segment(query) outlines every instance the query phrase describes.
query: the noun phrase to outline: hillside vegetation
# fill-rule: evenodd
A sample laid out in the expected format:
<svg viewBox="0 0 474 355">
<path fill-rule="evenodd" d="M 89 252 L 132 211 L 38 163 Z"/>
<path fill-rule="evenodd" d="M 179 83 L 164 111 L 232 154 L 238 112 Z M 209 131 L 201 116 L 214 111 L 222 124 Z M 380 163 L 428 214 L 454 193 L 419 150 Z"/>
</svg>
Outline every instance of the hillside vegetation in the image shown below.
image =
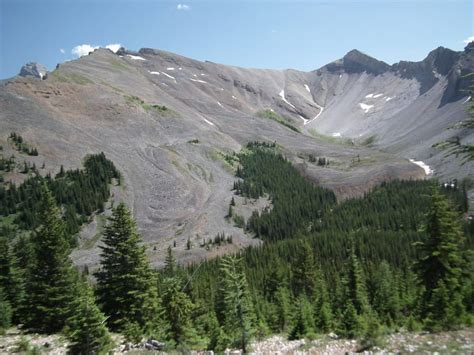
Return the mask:
<svg viewBox="0 0 474 355">
<path fill-rule="evenodd" d="M 121 333 L 128 342 L 139 343 L 146 338 L 159 339 L 150 343 L 156 349 L 172 350 L 205 349 L 220 351 L 230 347 L 249 351 L 252 340 L 275 334 L 284 334 L 289 340 L 318 338 L 318 334 L 334 333 L 343 338 L 358 338 L 358 350 L 379 346 L 381 336 L 401 329 L 438 331 L 456 329 L 472 324 L 474 293 L 472 255 L 474 240 L 474 224 L 461 218 L 467 207 L 466 194 L 467 182 L 442 187 L 434 181 L 397 181 L 382 184 L 363 197 L 337 204 L 333 193 L 310 183 L 279 153 L 274 144 L 251 143 L 232 160 L 238 160 L 234 193 L 250 197 L 269 196 L 273 206 L 243 222 L 242 227 L 266 241 L 262 246 L 245 249 L 237 255 L 220 258 L 187 267 L 179 267 L 169 247 L 164 269 L 154 273 L 149 265 L 132 214 L 123 203 L 114 208 L 103 230 L 100 267 L 94 274 L 94 285 L 85 269 L 82 277 L 69 258 L 76 225 L 71 223 L 100 210 L 108 197 L 108 185 L 121 175 L 103 154 L 86 157 L 84 170 L 62 171 L 54 178 L 30 177 L 20 187 L 3 188 L 3 214 L 32 215 L 31 219 L 19 218 L 15 223 L 27 233 L 16 237 L 14 231 L 2 228 L 0 238 L 0 328 L 7 329 L 11 324 L 22 325 L 22 330 L 53 334 L 59 332 L 67 336 L 71 353 L 98 353 L 114 347 L 110 331 Z"/>
</svg>

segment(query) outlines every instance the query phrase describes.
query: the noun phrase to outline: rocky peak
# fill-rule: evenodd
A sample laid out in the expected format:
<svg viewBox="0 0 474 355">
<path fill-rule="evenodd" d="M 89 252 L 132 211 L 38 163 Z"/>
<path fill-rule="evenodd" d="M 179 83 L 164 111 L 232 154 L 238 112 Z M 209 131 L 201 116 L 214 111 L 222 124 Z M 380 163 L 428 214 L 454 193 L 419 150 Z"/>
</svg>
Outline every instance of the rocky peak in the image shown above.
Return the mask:
<svg viewBox="0 0 474 355">
<path fill-rule="evenodd" d="M 31 62 L 26 64 L 22 67 L 20 71 L 19 76 L 26 77 L 31 77 L 31 76 L 36 78 L 43 79 L 47 73 L 47 71 L 46 67 L 39 63 L 33 62 Z"/>
<path fill-rule="evenodd" d="M 378 75 L 383 73 L 389 70 L 390 66 L 386 63 L 378 60 L 363 53 L 355 49 L 349 52 L 344 56 L 342 60 L 344 69 L 348 73 L 355 73 L 366 72 L 370 74 Z"/>
<path fill-rule="evenodd" d="M 438 47 L 429 53 L 427 57 L 423 61 L 430 66 L 434 70 L 443 75 L 447 75 L 454 65 L 460 58 L 460 53 L 443 47 Z"/>
</svg>

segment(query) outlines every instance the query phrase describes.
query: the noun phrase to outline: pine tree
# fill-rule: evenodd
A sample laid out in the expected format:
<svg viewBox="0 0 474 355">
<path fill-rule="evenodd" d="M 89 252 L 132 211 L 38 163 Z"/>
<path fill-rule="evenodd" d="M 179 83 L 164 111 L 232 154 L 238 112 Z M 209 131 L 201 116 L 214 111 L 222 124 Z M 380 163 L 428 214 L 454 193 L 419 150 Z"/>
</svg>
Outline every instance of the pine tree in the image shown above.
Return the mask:
<svg viewBox="0 0 474 355">
<path fill-rule="evenodd" d="M 47 333 L 53 333 L 61 330 L 64 326 L 68 317 L 69 304 L 75 296 L 72 292 L 74 271 L 69 256 L 70 251 L 65 232 L 65 225 L 61 218 L 60 211 L 53 196 L 47 187 L 43 184 L 41 207 L 39 214 L 39 219 L 42 223 L 33 235 L 32 241 L 34 248 L 34 268 L 30 273 L 31 278 L 29 283 L 28 296 L 28 318 L 25 323 L 28 328 Z"/>
<path fill-rule="evenodd" d="M 354 242 L 351 239 L 351 245 L 345 267 L 344 276 L 342 280 L 343 290 L 343 312 L 341 321 L 342 331 L 345 336 L 350 337 L 354 337 L 362 334 L 365 330 L 364 316 L 365 316 L 370 312 L 363 272 L 355 252 Z"/>
<path fill-rule="evenodd" d="M 2 287 L 0 287 L 0 335 L 3 335 L 4 331 L 10 327 L 11 325 L 12 310 Z"/>
<path fill-rule="evenodd" d="M 296 318 L 292 329 L 289 334 L 289 340 L 293 340 L 307 338 L 314 338 L 314 322 L 313 313 L 311 305 L 305 295 L 301 295 L 298 300 L 296 312 Z"/>
<path fill-rule="evenodd" d="M 164 313 L 164 317 L 169 325 L 169 333 L 172 340 L 177 344 L 186 345 L 185 343 L 189 340 L 187 337 L 192 330 L 191 321 L 191 313 L 193 310 L 194 306 L 188 295 L 182 291 L 182 283 L 176 275 L 175 277 L 168 277 L 163 280 L 163 286 L 162 301 Z"/>
<path fill-rule="evenodd" d="M 169 246 L 167 249 L 167 254 L 165 259 L 165 263 L 164 272 L 166 276 L 171 277 L 175 275 L 177 270 L 177 266 L 175 258 L 172 251 L 172 248 Z"/>
<path fill-rule="evenodd" d="M 220 265 L 221 281 L 220 296 L 224 302 L 224 308 L 225 322 L 224 327 L 227 335 L 231 340 L 231 346 L 236 346 L 243 350 L 244 354 L 247 351 L 251 336 L 253 327 L 252 320 L 253 311 L 251 305 L 246 277 L 242 267 L 242 261 L 236 257 L 229 256 L 222 259 Z"/>
<path fill-rule="evenodd" d="M 303 293 L 312 299 L 315 296 L 316 286 L 317 271 L 315 262 L 313 252 L 310 246 L 307 241 L 301 241 L 299 244 L 300 249 L 299 254 L 294 264 L 293 269 L 293 282 L 294 294 L 297 295 Z"/>
<path fill-rule="evenodd" d="M 24 274 L 18 266 L 18 260 L 11 249 L 6 237 L 0 236 L 0 286 L 5 292 L 5 297 L 11 307 L 13 316 L 12 317 L 13 323 L 21 323 L 21 307 L 24 306 L 25 298 L 25 285 Z"/>
<path fill-rule="evenodd" d="M 461 285 L 462 271 L 464 264 L 459 245 L 462 241 L 462 233 L 457 215 L 451 209 L 446 199 L 435 187 L 432 192 L 430 209 L 427 216 L 427 223 L 425 229 L 428 235 L 425 240 L 416 244 L 420 249 L 422 256 L 415 265 L 415 269 L 418 273 L 419 283 L 424 287 L 419 303 L 421 317 L 427 319 L 426 326 L 430 329 L 436 330 L 453 328 L 462 323 L 464 312 L 464 307 L 462 303 Z"/>
<path fill-rule="evenodd" d="M 82 280 L 78 277 L 76 284 L 76 297 L 71 304 L 70 316 L 67 322 L 67 333 L 69 341 L 69 352 L 73 354 L 94 354 L 105 353 L 112 348 L 113 344 L 109 333 L 105 325 L 106 319 L 96 305 L 92 290 L 86 280 Z"/>
<path fill-rule="evenodd" d="M 139 245 L 140 237 L 136 229 L 136 224 L 124 203 L 120 203 L 114 210 L 105 228 L 99 271 L 95 274 L 97 278 L 97 289 L 98 301 L 104 314 L 109 317 L 108 322 L 110 328 L 117 331 L 123 330 L 128 323 L 136 323 L 140 326 L 144 333 L 149 332 L 157 315 L 157 294 L 155 280 L 146 257 L 145 248 Z"/>
<path fill-rule="evenodd" d="M 391 323 L 398 320 L 400 310 L 399 291 L 389 264 L 385 261 L 382 261 L 378 267 L 375 277 L 375 288 L 376 286 L 374 297 L 372 304 L 379 317 L 387 324 Z"/>
</svg>

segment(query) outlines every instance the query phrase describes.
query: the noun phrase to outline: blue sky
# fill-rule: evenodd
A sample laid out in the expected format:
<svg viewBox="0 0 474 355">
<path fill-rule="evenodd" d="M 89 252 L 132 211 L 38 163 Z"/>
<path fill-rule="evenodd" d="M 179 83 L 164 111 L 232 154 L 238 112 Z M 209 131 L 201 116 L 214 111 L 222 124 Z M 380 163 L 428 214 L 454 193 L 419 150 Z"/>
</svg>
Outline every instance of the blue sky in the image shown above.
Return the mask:
<svg viewBox="0 0 474 355">
<path fill-rule="evenodd" d="M 433 49 L 441 45 L 456 50 L 462 50 L 465 45 L 462 41 L 474 35 L 473 21 L 474 1 L 443 1 L 430 0 L 368 1 L 331 0 L 325 1 L 238 1 L 216 0 L 212 1 L 106 0 L 0 0 L 0 79 L 16 75 L 24 62 L 37 61 L 53 69 L 57 63 L 76 58 L 71 49 L 78 45 L 102 46 L 117 43 L 135 51 L 143 47 L 160 48 L 197 59 L 248 67 L 271 68 L 293 68 L 303 70 L 312 70 L 340 57 L 350 50 L 356 48 L 390 64 L 402 60 L 421 60 Z"/>
</svg>

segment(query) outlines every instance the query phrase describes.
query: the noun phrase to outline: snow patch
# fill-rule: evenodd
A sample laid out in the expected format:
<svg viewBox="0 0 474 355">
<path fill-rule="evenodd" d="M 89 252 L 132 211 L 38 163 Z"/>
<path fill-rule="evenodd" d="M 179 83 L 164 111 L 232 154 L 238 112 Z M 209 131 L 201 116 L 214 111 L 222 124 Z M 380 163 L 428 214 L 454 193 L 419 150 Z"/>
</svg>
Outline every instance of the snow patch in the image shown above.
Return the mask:
<svg viewBox="0 0 474 355">
<path fill-rule="evenodd" d="M 197 77 L 197 74 L 193 74 L 193 77 Z"/>
<path fill-rule="evenodd" d="M 360 105 L 361 109 L 365 111 L 365 113 L 368 113 L 370 109 L 371 109 L 375 106 L 373 105 L 368 105 L 363 103 L 359 103 L 359 107 Z"/>
<path fill-rule="evenodd" d="M 166 87 L 168 87 L 168 85 L 166 83 L 162 82 L 161 83 L 162 85 Z"/>
<path fill-rule="evenodd" d="M 175 77 L 172 76 L 164 72 L 162 72 L 160 73 L 170 78 L 171 79 L 172 79 L 176 81 Z"/>
<path fill-rule="evenodd" d="M 393 97 L 387 97 L 389 96 L 385 97 L 385 101 L 387 102 L 393 99 L 391 98 Z"/>
<path fill-rule="evenodd" d="M 283 88 L 279 94 L 279 95 L 285 103 L 286 103 L 291 107 L 295 109 L 296 109 L 296 107 L 288 101 L 287 100 L 285 97 L 285 93 Z"/>
<path fill-rule="evenodd" d="M 169 71 L 173 71 L 176 69 L 173 67 L 169 67 L 165 69 Z"/>
<path fill-rule="evenodd" d="M 471 100 L 471 96 L 470 96 L 461 104 L 464 104 Z"/>
<path fill-rule="evenodd" d="M 128 54 L 127 57 L 131 58 L 129 59 L 137 60 L 146 61 L 146 59 L 140 56 L 137 56 Z"/>
<path fill-rule="evenodd" d="M 217 103 L 220 107 L 224 107 L 223 106 L 218 100 Z"/>
<path fill-rule="evenodd" d="M 154 71 L 149 71 L 150 74 L 156 75 L 160 75 L 160 72 Z"/>
<path fill-rule="evenodd" d="M 373 98 L 374 94 L 375 93 L 371 93 L 367 95 L 366 94 L 365 98 Z"/>
<path fill-rule="evenodd" d="M 207 82 L 202 80 L 192 79 L 193 78 L 189 79 L 194 82 L 197 82 L 207 84 Z"/>
<path fill-rule="evenodd" d="M 335 133 L 333 133 L 332 136 L 335 137 L 341 137 L 341 133 L 337 132 Z"/>
<path fill-rule="evenodd" d="M 178 70 L 182 70 L 182 67 L 179 67 Z"/>
<path fill-rule="evenodd" d="M 237 98 L 233 95 L 232 94 L 232 99 L 237 100 Z"/>
<path fill-rule="evenodd" d="M 203 117 L 203 120 L 208 124 L 212 126 L 215 126 L 215 124 Z"/>
<path fill-rule="evenodd" d="M 426 175 L 430 175 L 431 174 L 434 172 L 429 166 L 422 161 L 416 161 L 413 159 L 409 159 L 410 162 L 419 166 L 424 170 Z"/>
<path fill-rule="evenodd" d="M 297 115 L 303 120 L 303 124 L 306 125 L 308 121 L 308 120 L 301 115 Z"/>
<path fill-rule="evenodd" d="M 202 73 L 199 75 L 204 76 L 207 74 Z"/>
<path fill-rule="evenodd" d="M 377 98 L 383 96 L 383 93 L 379 93 L 381 94 L 376 94 L 372 97 L 374 98 Z"/>
<path fill-rule="evenodd" d="M 306 84 L 304 84 L 305 89 L 310 93 L 311 93 L 311 91 L 308 85 Z"/>
</svg>

